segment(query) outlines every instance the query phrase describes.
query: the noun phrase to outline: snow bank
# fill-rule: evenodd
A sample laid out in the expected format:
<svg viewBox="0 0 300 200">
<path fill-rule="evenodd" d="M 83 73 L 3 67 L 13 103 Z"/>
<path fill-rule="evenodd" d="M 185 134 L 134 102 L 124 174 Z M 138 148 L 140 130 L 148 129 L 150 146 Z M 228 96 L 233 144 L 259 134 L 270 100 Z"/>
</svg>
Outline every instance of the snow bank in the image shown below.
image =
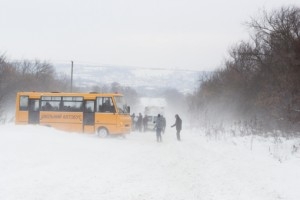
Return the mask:
<svg viewBox="0 0 300 200">
<path fill-rule="evenodd" d="M 194 200 L 203 199 L 230 200 L 234 199 L 253 200 L 257 199 L 268 200 L 280 199 L 295 200 L 300 199 L 300 193 L 298 185 L 300 179 L 299 166 L 299 152 L 287 153 L 284 159 L 278 160 L 269 149 L 274 142 L 267 139 L 246 137 L 224 138 L 218 139 L 205 137 L 201 130 L 183 130 L 182 134 L 183 142 L 176 141 L 175 130 L 170 128 L 163 134 L 163 143 L 155 143 L 155 132 L 134 132 L 125 138 L 117 137 L 102 139 L 98 138 L 94 135 L 62 132 L 51 128 L 36 126 L 17 126 L 10 124 L 0 126 L 0 199 L 23 200 L 41 199 L 45 200 L 60 199 L 66 200 L 83 199 L 114 199 L 130 200 L 139 199 L 163 199 L 174 200 L 185 199 Z M 281 148 L 278 152 L 291 152 L 290 149 Z M 293 140 L 294 144 L 300 141 Z"/>
</svg>

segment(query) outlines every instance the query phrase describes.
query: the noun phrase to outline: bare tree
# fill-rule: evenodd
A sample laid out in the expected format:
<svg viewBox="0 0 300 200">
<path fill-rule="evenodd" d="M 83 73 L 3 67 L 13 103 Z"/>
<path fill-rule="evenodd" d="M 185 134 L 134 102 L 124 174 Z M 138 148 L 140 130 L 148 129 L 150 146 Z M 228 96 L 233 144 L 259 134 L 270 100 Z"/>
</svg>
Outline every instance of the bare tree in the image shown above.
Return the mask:
<svg viewBox="0 0 300 200">
<path fill-rule="evenodd" d="M 201 111 L 207 116 L 219 110 L 223 114 L 228 111 L 232 113 L 236 112 L 238 117 L 246 119 L 252 116 L 260 116 L 266 121 L 272 119 L 275 123 L 284 122 L 286 127 L 300 127 L 300 60 L 300 9 L 297 7 L 285 7 L 271 12 L 263 11 L 260 18 L 252 18 L 247 25 L 251 31 L 249 42 L 242 41 L 229 51 L 230 58 L 225 63 L 223 69 L 216 70 L 207 80 L 203 81 L 201 85 L 192 97 L 193 108 L 197 108 L 196 111 Z M 211 115 L 215 118 L 220 116 Z"/>
</svg>

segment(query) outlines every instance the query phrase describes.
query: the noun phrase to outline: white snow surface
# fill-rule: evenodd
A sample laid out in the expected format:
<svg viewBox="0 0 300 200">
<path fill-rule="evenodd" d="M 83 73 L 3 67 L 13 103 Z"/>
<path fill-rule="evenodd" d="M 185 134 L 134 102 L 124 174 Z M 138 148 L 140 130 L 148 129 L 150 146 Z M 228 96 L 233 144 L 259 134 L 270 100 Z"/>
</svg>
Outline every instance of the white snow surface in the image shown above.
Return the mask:
<svg viewBox="0 0 300 200">
<path fill-rule="evenodd" d="M 177 142 L 174 129 L 168 128 L 163 137 L 163 143 L 156 143 L 155 132 L 133 132 L 124 138 L 120 137 L 99 138 L 95 135 L 78 133 L 68 133 L 42 126 L 5 124 L 0 126 L 0 200 L 98 200 L 102 199 L 119 200 L 257 200 L 300 200 L 300 156 L 298 151 L 292 153 L 291 146 L 300 144 L 298 139 L 285 140 L 279 144 L 274 143 L 273 139 L 254 136 L 242 137 L 206 137 L 201 129 L 183 129 L 182 134 L 182 142 Z"/>
</svg>

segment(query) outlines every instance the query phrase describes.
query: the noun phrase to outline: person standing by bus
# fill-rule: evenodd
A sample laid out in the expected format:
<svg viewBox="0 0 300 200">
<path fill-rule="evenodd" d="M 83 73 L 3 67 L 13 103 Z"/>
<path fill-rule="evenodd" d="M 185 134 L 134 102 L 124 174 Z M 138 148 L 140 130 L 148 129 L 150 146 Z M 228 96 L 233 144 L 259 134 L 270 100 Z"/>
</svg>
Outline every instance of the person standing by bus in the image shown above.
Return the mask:
<svg viewBox="0 0 300 200">
<path fill-rule="evenodd" d="M 139 132 L 142 132 L 143 121 L 143 117 L 141 113 L 139 113 L 138 120 L 137 121 L 137 125 Z"/>
<path fill-rule="evenodd" d="M 144 132 L 146 132 L 148 128 L 147 126 L 148 122 L 148 117 L 145 113 L 143 120 L 143 128 Z"/>
<path fill-rule="evenodd" d="M 175 122 L 171 127 L 172 127 L 176 126 L 176 130 L 177 140 L 180 141 L 181 140 L 180 135 L 180 134 L 182 127 L 182 121 L 178 114 L 176 114 L 175 117 L 176 121 Z"/>
<path fill-rule="evenodd" d="M 131 116 L 131 117 L 132 125 L 131 123 L 132 131 L 136 130 L 135 129 L 135 114 L 134 112 Z"/>
<path fill-rule="evenodd" d="M 163 120 L 161 116 L 159 115 L 161 114 L 158 114 L 155 124 L 156 134 L 157 142 L 162 142 L 162 138 L 161 134 L 163 127 Z"/>
</svg>

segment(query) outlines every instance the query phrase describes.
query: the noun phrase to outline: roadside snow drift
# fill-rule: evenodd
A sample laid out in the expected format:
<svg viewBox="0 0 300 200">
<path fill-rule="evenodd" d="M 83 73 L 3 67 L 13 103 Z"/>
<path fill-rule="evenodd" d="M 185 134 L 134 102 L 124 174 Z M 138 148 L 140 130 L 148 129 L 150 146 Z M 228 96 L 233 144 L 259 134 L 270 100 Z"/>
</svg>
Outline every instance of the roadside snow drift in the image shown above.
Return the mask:
<svg viewBox="0 0 300 200">
<path fill-rule="evenodd" d="M 290 149 L 283 146 L 277 147 L 268 139 L 248 137 L 216 139 L 205 137 L 201 130 L 182 130 L 182 142 L 176 141 L 175 130 L 169 128 L 163 136 L 163 143 L 156 143 L 154 132 L 134 132 L 124 138 L 120 137 L 113 137 L 102 139 L 94 135 L 62 132 L 51 128 L 36 126 L 16 126 L 12 124 L 0 125 L 0 199 L 7 200 L 55 200 L 97 200 L 102 199 L 135 200 L 163 200 L 209 200 L 273 200 L 277 199 L 300 200 L 300 194 L 299 186 L 300 180 L 300 162 L 298 152 L 291 154 Z M 300 141 L 292 141 L 296 143 Z"/>
</svg>

